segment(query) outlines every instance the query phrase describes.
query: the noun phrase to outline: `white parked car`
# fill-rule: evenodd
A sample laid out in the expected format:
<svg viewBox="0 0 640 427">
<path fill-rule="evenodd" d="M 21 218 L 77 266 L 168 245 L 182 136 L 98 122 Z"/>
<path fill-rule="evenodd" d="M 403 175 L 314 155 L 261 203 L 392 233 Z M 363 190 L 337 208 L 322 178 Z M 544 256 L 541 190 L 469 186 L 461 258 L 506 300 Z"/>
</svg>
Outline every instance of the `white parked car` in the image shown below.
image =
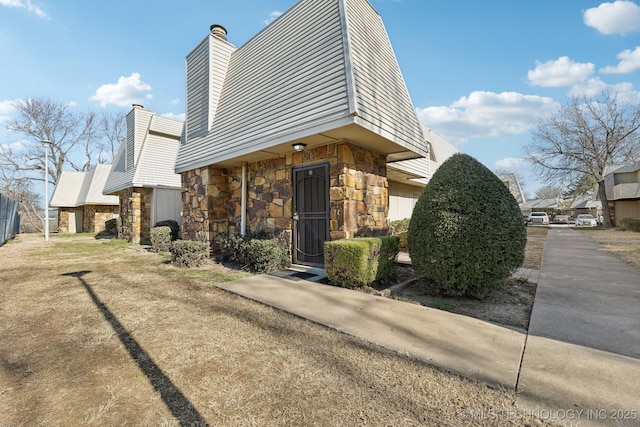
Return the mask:
<svg viewBox="0 0 640 427">
<path fill-rule="evenodd" d="M 537 225 L 549 225 L 549 218 L 546 212 L 531 212 L 529 215 L 528 220 L 528 224 Z"/>
<path fill-rule="evenodd" d="M 596 218 L 592 215 L 588 214 L 579 214 L 576 218 L 575 225 L 578 226 L 596 226 L 597 222 Z"/>
</svg>

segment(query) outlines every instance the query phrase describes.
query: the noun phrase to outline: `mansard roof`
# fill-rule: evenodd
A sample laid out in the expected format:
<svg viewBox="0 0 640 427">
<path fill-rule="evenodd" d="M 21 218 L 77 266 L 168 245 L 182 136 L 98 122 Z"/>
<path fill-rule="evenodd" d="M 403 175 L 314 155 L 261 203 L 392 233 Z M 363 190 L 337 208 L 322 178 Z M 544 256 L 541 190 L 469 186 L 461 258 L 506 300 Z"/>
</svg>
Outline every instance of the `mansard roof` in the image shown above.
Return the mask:
<svg viewBox="0 0 640 427">
<path fill-rule="evenodd" d="M 428 156 L 428 147 L 381 17 L 366 0 L 302 0 L 241 47 L 236 48 L 218 34 L 211 34 L 187 56 L 187 113 L 185 135 L 176 163 L 177 173 L 212 164 L 235 166 L 243 161 L 253 161 L 290 153 L 292 142 L 305 142 L 308 147 L 346 140 L 387 155 L 390 161 Z"/>
<path fill-rule="evenodd" d="M 174 167 L 183 129 L 183 122 L 159 116 L 155 112 L 145 109 L 140 106 L 135 106 L 127 116 L 127 135 L 120 145 L 109 174 L 104 190 L 104 194 L 114 194 L 127 188 L 138 187 L 180 189 L 181 185 L 180 175 L 175 172 Z"/>
<path fill-rule="evenodd" d="M 103 195 L 103 191 L 109 172 L 111 165 L 99 164 L 87 172 L 67 171 L 63 171 L 51 197 L 50 206 L 55 207 L 77 207 L 87 205 L 108 205 L 117 206 L 119 202 L 116 196 Z"/>
</svg>

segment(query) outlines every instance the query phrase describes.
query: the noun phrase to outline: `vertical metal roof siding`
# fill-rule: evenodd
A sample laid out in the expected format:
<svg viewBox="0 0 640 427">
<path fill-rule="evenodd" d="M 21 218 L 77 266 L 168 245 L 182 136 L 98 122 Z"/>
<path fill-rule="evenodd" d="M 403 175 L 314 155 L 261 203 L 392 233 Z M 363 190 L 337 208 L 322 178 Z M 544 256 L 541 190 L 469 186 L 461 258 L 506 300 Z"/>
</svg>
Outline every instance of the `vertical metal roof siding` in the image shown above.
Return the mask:
<svg viewBox="0 0 640 427">
<path fill-rule="evenodd" d="M 354 70 L 359 117 L 374 125 L 371 130 L 377 131 L 381 130 L 390 134 L 396 142 L 418 153 L 426 154 L 425 140 L 411 100 L 382 20 L 379 15 L 366 0 L 345 0 L 347 5 L 347 19 Z"/>
<path fill-rule="evenodd" d="M 127 140 L 135 134 L 136 145 L 138 152 L 135 165 L 128 165 L 123 170 L 121 160 L 124 153 L 123 145 L 120 146 L 104 188 L 104 194 L 111 194 L 132 187 L 156 187 L 181 188 L 180 175 L 175 173 L 174 165 L 184 127 L 183 122 L 155 115 L 152 111 L 140 109 L 134 109 L 136 119 L 130 121 L 135 123 L 127 128 Z"/>
<path fill-rule="evenodd" d="M 271 146 L 269 142 L 285 131 L 289 132 L 349 114 L 349 101 L 344 64 L 343 37 L 337 0 L 312 0 L 298 3 L 284 15 L 232 54 L 218 109 L 212 129 L 208 136 L 194 141 L 187 138 L 187 146 L 182 148 L 177 163 L 179 170 L 186 170 L 212 163 L 216 159 L 249 153 Z"/>
<path fill-rule="evenodd" d="M 178 139 L 149 134 L 141 154 L 141 161 L 139 162 L 133 182 L 136 186 L 151 187 L 158 187 L 181 188 L 181 182 L 180 175 L 176 174 L 174 170 L 174 164 L 180 143 Z"/>
<path fill-rule="evenodd" d="M 207 130 L 211 130 L 217 111 L 220 99 L 232 54 L 236 49 L 234 46 L 211 35 L 209 36 L 210 46 L 210 51 L 209 56 L 210 60 L 209 81 L 209 112 L 207 126 Z"/>
<path fill-rule="evenodd" d="M 208 110 L 209 96 L 208 88 L 209 80 L 209 59 L 208 38 L 186 57 L 186 135 L 187 139 L 198 138 L 206 135 L 208 131 L 208 120 L 209 108 Z"/>
<path fill-rule="evenodd" d="M 300 135 L 328 127 L 356 123 L 416 153 L 427 155 L 427 144 L 381 18 L 367 0 L 302 0 L 232 54 L 211 129 L 207 134 L 188 132 L 185 142 L 180 148 L 175 169 L 180 172 L 266 149 L 285 140 L 288 135 Z M 202 76 L 190 75 L 196 81 L 187 83 L 189 90 L 198 91 L 198 95 L 206 94 L 208 89 L 202 86 Z M 203 119 L 199 110 L 193 112 L 198 121 Z M 187 118 L 190 127 L 192 118 L 188 107 Z"/>
</svg>

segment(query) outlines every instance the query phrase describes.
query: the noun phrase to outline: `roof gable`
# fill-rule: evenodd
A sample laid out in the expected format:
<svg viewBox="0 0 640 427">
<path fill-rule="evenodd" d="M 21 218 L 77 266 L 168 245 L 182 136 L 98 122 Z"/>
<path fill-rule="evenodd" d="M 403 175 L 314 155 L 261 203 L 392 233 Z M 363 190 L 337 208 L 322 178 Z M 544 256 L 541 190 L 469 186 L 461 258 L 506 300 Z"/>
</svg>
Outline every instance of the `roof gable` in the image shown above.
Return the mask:
<svg viewBox="0 0 640 427">
<path fill-rule="evenodd" d="M 387 154 L 410 152 L 409 157 L 418 157 L 427 155 L 427 146 L 388 38 L 380 17 L 366 0 L 302 0 L 246 43 L 231 54 L 215 116 L 206 136 L 191 138 L 188 132 L 185 143 L 181 147 L 175 167 L 178 172 L 248 156 L 274 157 L 291 151 L 291 142 L 301 140 L 311 146 L 347 139 Z M 201 92 L 189 92 L 190 82 L 187 82 L 187 100 L 201 97 Z M 187 124 L 194 113 L 187 110 Z"/>
<path fill-rule="evenodd" d="M 79 172 L 63 171 L 57 185 L 55 187 L 50 204 L 53 207 L 75 207 L 87 205 L 110 205 L 114 206 L 119 204 L 118 197 L 105 195 L 104 196 L 103 191 L 111 165 L 99 164 L 88 172 Z"/>
<path fill-rule="evenodd" d="M 183 128 L 183 122 L 158 116 L 154 112 L 135 107 L 127 117 L 127 137 L 120 145 L 107 179 L 103 190 L 105 194 L 114 194 L 124 189 L 133 187 L 168 188 L 181 188 L 180 175 L 176 174 L 174 168 Z"/>
<path fill-rule="evenodd" d="M 422 187 L 427 184 L 433 175 L 442 164 L 453 155 L 461 152 L 457 148 L 434 131 L 422 124 L 423 132 L 427 139 L 429 147 L 429 157 L 392 162 L 387 164 L 387 175 L 389 180 Z"/>
</svg>

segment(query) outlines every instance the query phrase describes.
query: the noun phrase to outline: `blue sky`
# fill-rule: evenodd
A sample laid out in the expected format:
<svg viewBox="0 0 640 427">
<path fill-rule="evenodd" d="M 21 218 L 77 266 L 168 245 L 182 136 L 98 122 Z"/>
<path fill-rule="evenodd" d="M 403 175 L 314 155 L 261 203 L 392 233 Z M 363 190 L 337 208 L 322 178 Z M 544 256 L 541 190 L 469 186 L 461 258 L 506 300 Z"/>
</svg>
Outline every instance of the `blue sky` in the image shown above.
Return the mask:
<svg viewBox="0 0 640 427">
<path fill-rule="evenodd" d="M 530 127 L 570 97 L 581 93 L 594 94 L 607 87 L 632 96 L 640 102 L 640 2 L 627 1 L 555 0 L 369 0 L 384 21 L 420 120 L 488 167 L 515 170 L 524 178 L 525 190 L 532 195 L 544 183 L 531 176 L 528 165 L 522 161 L 522 147 L 530 141 Z M 191 0 L 184 2 L 156 1 L 0 0 L 0 143 L 16 143 L 20 137 L 3 131 L 13 100 L 42 96 L 83 108 L 129 111 L 132 103 L 140 103 L 164 116 L 184 118 L 184 57 L 206 36 L 213 22 L 227 27 L 229 41 L 239 47 L 291 6 L 296 0 L 235 0 L 231 1 Z"/>
</svg>

